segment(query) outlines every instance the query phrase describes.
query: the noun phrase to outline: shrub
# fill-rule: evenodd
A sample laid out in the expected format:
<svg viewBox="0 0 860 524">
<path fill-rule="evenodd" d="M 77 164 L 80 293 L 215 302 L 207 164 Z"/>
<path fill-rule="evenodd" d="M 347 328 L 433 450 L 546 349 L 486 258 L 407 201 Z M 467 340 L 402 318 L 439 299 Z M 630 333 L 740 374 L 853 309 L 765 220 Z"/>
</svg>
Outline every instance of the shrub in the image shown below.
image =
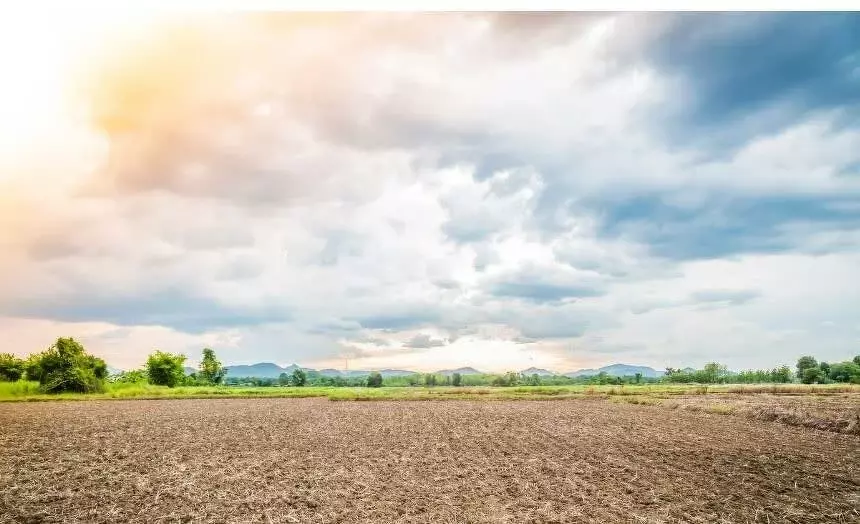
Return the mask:
<svg viewBox="0 0 860 524">
<path fill-rule="evenodd" d="M 72 338 L 59 338 L 56 343 L 47 350 L 30 358 L 25 366 L 28 378 L 38 380 L 43 391 L 50 393 L 69 391 L 86 393 L 104 391 L 104 381 L 107 376 L 107 365 L 102 359 L 86 354 L 84 347 Z"/>
<path fill-rule="evenodd" d="M 383 383 L 383 378 L 381 374 L 377 371 L 373 371 L 368 375 L 367 380 L 367 387 L 381 387 Z"/>
<path fill-rule="evenodd" d="M 455 372 L 452 376 L 452 385 L 456 387 L 458 387 L 462 386 L 462 375 L 459 373 Z"/>
<path fill-rule="evenodd" d="M 144 383 L 148 381 L 148 376 L 145 369 L 139 369 L 137 370 L 124 371 L 110 377 L 109 381 L 113 383 L 126 383 L 133 384 Z"/>
<path fill-rule="evenodd" d="M 185 380 L 185 375 L 183 365 L 186 359 L 185 355 L 157 351 L 149 355 L 146 364 L 146 371 L 151 384 L 173 387 L 183 384 Z"/>
<path fill-rule="evenodd" d="M 4 353 L 0 355 L 0 381 L 7 381 L 14 382 L 18 380 L 23 376 L 25 369 L 25 361 L 11 354 Z"/>
</svg>

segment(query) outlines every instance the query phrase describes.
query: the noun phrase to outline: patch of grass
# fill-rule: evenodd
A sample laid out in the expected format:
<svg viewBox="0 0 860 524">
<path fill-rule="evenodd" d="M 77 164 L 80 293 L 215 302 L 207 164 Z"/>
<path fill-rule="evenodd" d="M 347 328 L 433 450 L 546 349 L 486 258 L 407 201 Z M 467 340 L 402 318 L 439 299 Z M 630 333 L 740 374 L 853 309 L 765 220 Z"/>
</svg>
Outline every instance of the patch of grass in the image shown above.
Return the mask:
<svg viewBox="0 0 860 524">
<path fill-rule="evenodd" d="M 735 412 L 735 407 L 730 405 L 724 404 L 712 404 L 704 407 L 704 411 L 709 413 L 725 415 L 731 414 Z"/>
<path fill-rule="evenodd" d="M 171 388 L 141 383 L 109 383 L 104 393 L 83 394 L 79 393 L 45 394 L 40 391 L 36 382 L 19 381 L 0 383 L 0 401 L 26 401 L 184 398 L 283 398 L 324 397 L 334 400 L 549 400 L 579 398 L 630 398 L 630 404 L 660 404 L 662 400 L 685 395 L 717 395 L 730 393 L 783 395 L 860 393 L 860 385 L 835 384 L 831 385 L 710 385 L 656 384 L 615 386 L 585 385 L 555 386 L 483 387 L 392 387 L 370 388 L 358 387 L 348 388 L 326 387 L 258 387 L 190 386 Z"/>
<path fill-rule="evenodd" d="M 657 397 L 644 395 L 625 395 L 623 396 L 618 396 L 610 398 L 611 401 L 617 403 L 625 403 L 637 405 L 643 405 L 654 406 L 663 404 L 663 399 Z"/>
</svg>

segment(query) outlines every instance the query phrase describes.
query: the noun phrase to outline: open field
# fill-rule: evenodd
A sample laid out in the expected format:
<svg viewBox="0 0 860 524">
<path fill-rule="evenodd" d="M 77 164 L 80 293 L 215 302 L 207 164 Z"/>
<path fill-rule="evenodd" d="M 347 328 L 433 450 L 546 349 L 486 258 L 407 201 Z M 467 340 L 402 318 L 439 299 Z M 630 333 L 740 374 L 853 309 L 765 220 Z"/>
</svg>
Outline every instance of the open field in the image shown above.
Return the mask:
<svg viewBox="0 0 860 524">
<path fill-rule="evenodd" d="M 200 398 L 257 398 L 261 397 L 282 398 L 325 397 L 334 400 L 492 400 L 579 398 L 585 396 L 643 395 L 661 397 L 733 393 L 737 394 L 824 395 L 843 393 L 860 394 L 860 385 L 849 384 L 806 385 L 798 384 L 754 385 L 705 385 L 685 384 L 603 385 L 530 386 L 508 387 L 384 387 L 378 388 L 356 387 L 257 387 L 189 386 L 171 388 L 146 384 L 107 384 L 106 393 L 75 393 L 47 394 L 40 392 L 37 382 L 18 381 L 14 383 L 0 382 L 0 401 L 106 400 L 123 399 Z"/>
<path fill-rule="evenodd" d="M 711 412 L 608 401 L 597 395 L 573 401 L 549 402 L 330 402 L 324 399 L 252 399 L 0 403 L 0 522 L 580 522 L 860 522 L 860 437 Z"/>
</svg>

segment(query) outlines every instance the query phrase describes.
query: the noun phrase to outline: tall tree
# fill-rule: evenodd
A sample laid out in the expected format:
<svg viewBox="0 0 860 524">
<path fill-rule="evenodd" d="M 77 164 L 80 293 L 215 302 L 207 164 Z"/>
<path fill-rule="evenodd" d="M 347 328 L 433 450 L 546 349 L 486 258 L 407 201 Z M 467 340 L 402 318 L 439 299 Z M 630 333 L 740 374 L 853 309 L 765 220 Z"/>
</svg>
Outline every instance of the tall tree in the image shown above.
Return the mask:
<svg viewBox="0 0 860 524">
<path fill-rule="evenodd" d="M 221 384 L 226 374 L 226 370 L 221 363 L 216 357 L 214 350 L 208 348 L 204 348 L 198 375 L 199 379 L 208 384 Z"/>
<path fill-rule="evenodd" d="M 291 381 L 292 385 L 301 387 L 306 385 L 307 381 L 307 375 L 305 371 L 301 368 L 297 368 L 292 372 Z"/>
<path fill-rule="evenodd" d="M 797 372 L 797 376 L 802 379 L 805 371 L 806 370 L 812 368 L 817 368 L 818 364 L 815 358 L 811 356 L 803 356 L 798 359 L 796 366 Z"/>
</svg>

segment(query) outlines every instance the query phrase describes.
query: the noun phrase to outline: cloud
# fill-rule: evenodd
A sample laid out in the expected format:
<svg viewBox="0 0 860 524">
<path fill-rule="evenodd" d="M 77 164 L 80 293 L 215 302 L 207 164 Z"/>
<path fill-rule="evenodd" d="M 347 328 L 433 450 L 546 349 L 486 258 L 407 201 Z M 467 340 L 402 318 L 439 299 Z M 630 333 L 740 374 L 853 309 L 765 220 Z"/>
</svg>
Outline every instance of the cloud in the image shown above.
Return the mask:
<svg viewBox="0 0 860 524">
<path fill-rule="evenodd" d="M 285 13 L 187 19 L 110 53 L 108 61 L 95 63 L 85 95 L 92 113 L 46 155 L 0 164 L 0 312 L 11 324 L 87 332 L 90 343 L 118 358 L 123 339 L 138 361 L 151 342 L 182 350 L 215 340 L 229 362 L 264 360 L 340 367 L 344 354 L 369 366 L 413 365 L 428 369 L 463 365 L 577 368 L 610 363 L 615 355 L 653 365 L 696 364 L 706 354 L 738 367 L 787 360 L 820 335 L 827 359 L 856 344 L 856 288 L 852 271 L 860 246 L 860 130 L 857 126 L 856 16 L 847 14 L 389 14 L 299 15 Z M 823 335 L 823 320 L 837 323 Z"/>
<path fill-rule="evenodd" d="M 695 303 L 725 303 L 731 305 L 739 305 L 744 304 L 756 298 L 761 294 L 754 290 L 730 290 L 712 289 L 710 290 L 702 290 L 691 293 L 690 300 Z"/>
<path fill-rule="evenodd" d="M 606 293 L 601 279 L 591 274 L 561 267 L 540 267 L 532 265 L 527 265 L 513 272 L 506 274 L 502 274 L 492 280 L 488 286 L 489 293 L 496 297 L 524 299 L 538 303 L 599 296 Z"/>
<path fill-rule="evenodd" d="M 436 347 L 440 347 L 446 345 L 446 341 L 442 339 L 435 339 L 426 334 L 417 334 L 408 341 L 404 343 L 404 347 L 410 348 L 421 349 Z"/>
</svg>

